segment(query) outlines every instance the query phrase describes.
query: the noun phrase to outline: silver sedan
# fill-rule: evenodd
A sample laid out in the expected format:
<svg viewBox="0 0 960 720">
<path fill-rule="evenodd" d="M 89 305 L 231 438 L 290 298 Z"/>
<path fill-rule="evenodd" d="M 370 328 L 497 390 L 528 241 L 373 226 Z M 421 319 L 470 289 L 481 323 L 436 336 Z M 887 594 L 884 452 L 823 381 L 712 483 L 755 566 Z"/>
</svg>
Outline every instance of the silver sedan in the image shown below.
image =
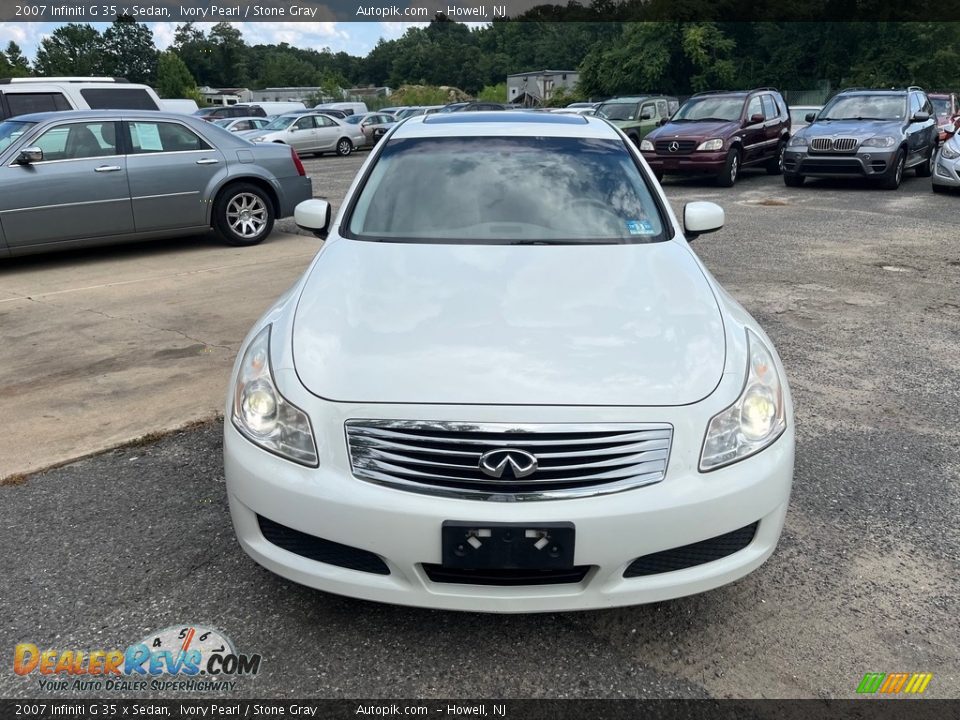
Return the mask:
<svg viewBox="0 0 960 720">
<path fill-rule="evenodd" d="M 332 152 L 342 156 L 350 155 L 356 147 L 361 147 L 366 144 L 366 140 L 360 128 L 320 112 L 306 114 L 287 114 L 278 116 L 262 129 L 241 133 L 242 136 L 254 142 L 286 144 L 295 149 L 297 153 L 320 155 L 326 152 Z"/>
<path fill-rule="evenodd" d="M 252 246 L 269 236 L 276 218 L 290 216 L 298 203 L 312 196 L 312 186 L 298 158 L 288 147 L 256 145 L 197 117 L 152 111 L 72 111 L 23 115 L 0 122 L 0 256 L 28 254 L 69 247 L 194 234 L 214 230 L 227 244 Z"/>
</svg>

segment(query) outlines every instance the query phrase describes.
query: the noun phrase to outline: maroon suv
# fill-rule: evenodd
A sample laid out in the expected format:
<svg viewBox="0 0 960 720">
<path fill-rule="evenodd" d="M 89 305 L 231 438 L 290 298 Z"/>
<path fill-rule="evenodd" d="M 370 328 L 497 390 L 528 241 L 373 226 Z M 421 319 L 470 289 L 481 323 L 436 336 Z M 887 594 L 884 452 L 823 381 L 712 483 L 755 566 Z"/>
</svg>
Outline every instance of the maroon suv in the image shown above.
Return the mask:
<svg viewBox="0 0 960 720">
<path fill-rule="evenodd" d="M 769 174 L 782 173 L 783 153 L 790 136 L 791 123 L 787 104 L 775 88 L 761 88 L 748 91 L 719 91 L 699 93 L 689 98 L 666 124 L 650 132 L 641 143 L 642 154 L 659 180 L 666 174 L 714 175 L 721 186 L 730 187 L 735 183 L 742 167 L 764 166 Z"/>
</svg>

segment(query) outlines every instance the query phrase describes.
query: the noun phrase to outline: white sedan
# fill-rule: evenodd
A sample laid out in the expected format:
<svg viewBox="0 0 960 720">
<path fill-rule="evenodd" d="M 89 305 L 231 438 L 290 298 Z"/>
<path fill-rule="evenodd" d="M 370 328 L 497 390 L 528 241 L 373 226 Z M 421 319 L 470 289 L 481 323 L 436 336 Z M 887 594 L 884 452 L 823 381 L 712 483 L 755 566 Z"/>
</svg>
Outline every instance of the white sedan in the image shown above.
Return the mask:
<svg viewBox="0 0 960 720">
<path fill-rule="evenodd" d="M 233 523 L 241 546 L 254 560 L 279 575 L 325 591 L 382 602 L 468 611 L 517 612 L 576 610 L 655 602 L 716 588 L 756 570 L 775 550 L 787 510 L 794 465 L 793 411 L 784 369 L 768 336 L 706 269 L 687 242 L 723 226 L 724 212 L 713 203 L 688 203 L 681 225 L 642 158 L 623 133 L 602 120 L 561 114 L 503 112 L 417 116 L 396 127 L 367 159 L 335 219 L 324 200 L 308 200 L 297 208 L 297 223 L 328 239 L 304 276 L 255 324 L 242 346 L 230 380 L 224 427 L 225 472 Z"/>
</svg>

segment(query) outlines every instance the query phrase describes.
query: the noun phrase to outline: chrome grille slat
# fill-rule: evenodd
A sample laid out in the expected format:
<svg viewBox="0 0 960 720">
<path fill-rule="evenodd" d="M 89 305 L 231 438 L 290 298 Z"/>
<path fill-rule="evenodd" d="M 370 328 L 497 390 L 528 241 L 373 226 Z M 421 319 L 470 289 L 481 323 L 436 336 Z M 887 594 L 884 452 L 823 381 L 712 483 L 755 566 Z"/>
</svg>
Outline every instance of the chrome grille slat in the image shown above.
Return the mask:
<svg viewBox="0 0 960 720">
<path fill-rule="evenodd" d="M 507 501 L 580 497 L 621 491 L 664 480 L 672 441 L 672 427 L 664 423 L 521 424 L 405 421 L 401 420 L 348 420 L 344 426 L 353 474 L 361 479 L 424 494 Z M 503 477 L 492 477 L 479 468 L 482 454 L 494 450 L 516 450 L 536 456 L 536 470 L 519 479 L 509 465 Z"/>
<path fill-rule="evenodd" d="M 810 140 L 810 150 L 817 152 L 826 152 L 849 153 L 855 151 L 859 145 L 859 141 L 855 138 L 843 137 L 839 138 L 823 137 L 817 137 Z"/>
</svg>

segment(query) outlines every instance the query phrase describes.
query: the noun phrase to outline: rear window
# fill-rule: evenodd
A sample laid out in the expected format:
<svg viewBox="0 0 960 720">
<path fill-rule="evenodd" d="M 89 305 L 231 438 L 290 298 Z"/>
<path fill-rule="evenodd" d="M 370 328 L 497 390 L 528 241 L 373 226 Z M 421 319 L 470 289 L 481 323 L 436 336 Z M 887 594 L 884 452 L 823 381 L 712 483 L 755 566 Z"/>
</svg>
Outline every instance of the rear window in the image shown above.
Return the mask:
<svg viewBox="0 0 960 720">
<path fill-rule="evenodd" d="M 436 241 L 469 244 L 535 244 L 642 243 L 666 240 L 657 206 L 636 163 L 621 141 L 583 138 L 522 137 L 449 137 L 441 138 L 410 138 L 391 141 L 374 165 L 352 210 L 348 236 L 365 240 L 424 242 Z"/>
<path fill-rule="evenodd" d="M 62 93 L 58 92 L 37 92 L 33 93 L 7 92 L 5 96 L 8 111 L 10 116 L 15 116 L 39 112 L 63 111 L 73 109 Z"/>
<path fill-rule="evenodd" d="M 86 88 L 79 91 L 91 109 L 121 109 L 144 110 L 158 110 L 159 108 L 153 99 L 145 89 L 135 88 Z"/>
</svg>

